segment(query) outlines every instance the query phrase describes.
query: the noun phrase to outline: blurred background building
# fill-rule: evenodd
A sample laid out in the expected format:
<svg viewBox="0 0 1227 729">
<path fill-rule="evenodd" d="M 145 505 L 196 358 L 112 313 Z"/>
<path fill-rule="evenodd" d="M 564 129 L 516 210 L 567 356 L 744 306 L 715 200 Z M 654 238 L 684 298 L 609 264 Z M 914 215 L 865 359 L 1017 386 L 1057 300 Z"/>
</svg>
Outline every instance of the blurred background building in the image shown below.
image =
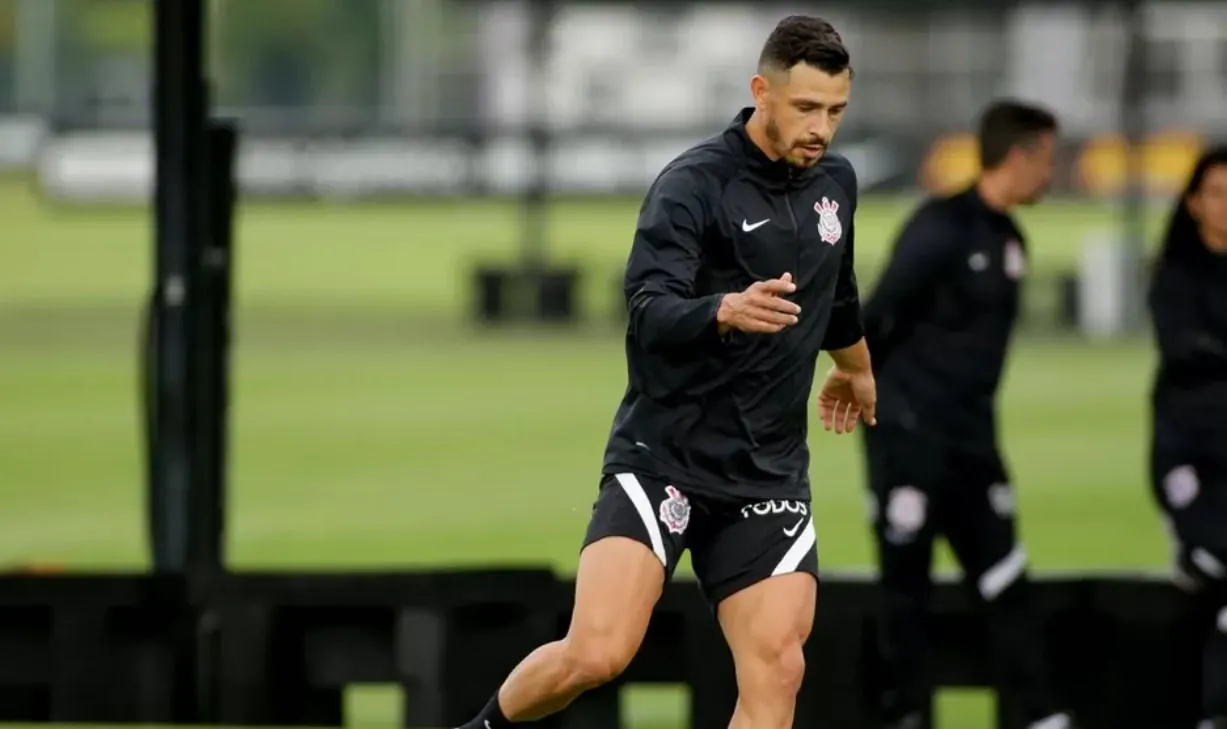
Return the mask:
<svg viewBox="0 0 1227 729">
<path fill-rule="evenodd" d="M 241 175 L 248 196 L 335 198 L 514 195 L 544 189 L 555 195 L 637 195 L 668 159 L 692 142 L 720 128 L 746 99 L 746 77 L 766 32 L 785 13 L 809 10 L 804 4 L 553 2 L 482 0 L 302 0 L 291 13 L 270 1 L 211 3 L 213 90 L 220 112 L 243 120 Z M 823 5 L 853 51 L 858 77 L 854 106 L 841 133 L 840 151 L 852 158 L 865 191 L 951 190 L 974 176 L 976 161 L 970 130 L 980 107 L 994 96 L 1014 95 L 1047 104 L 1060 114 L 1065 133 L 1056 193 L 1067 198 L 1131 202 L 1106 236 L 1136 252 L 1141 234 L 1140 195 L 1175 191 L 1204 138 L 1214 136 L 1227 108 L 1227 44 L 1222 9 L 1217 3 L 1171 2 L 1139 4 L 897 3 L 888 2 Z M 133 201 L 147 198 L 152 165 L 148 138 L 150 31 L 144 0 L 5 0 L 0 5 L 0 164 L 34 170 L 39 191 L 58 201 Z M 1055 281 L 1039 298 L 1074 319 L 1075 287 Z M 545 231 L 523 225 L 520 242 L 539 252 Z M 1120 256 L 1086 250 L 1106 267 Z M 1117 305 L 1125 321 L 1138 316 Z"/>
<path fill-rule="evenodd" d="M 1227 137 L 1227 3 L 1045 3 L 852 0 L 826 3 L 536 2 L 529 0 L 214 0 L 210 48 L 217 112 L 238 119 L 242 134 L 229 545 L 232 564 L 242 567 L 528 563 L 571 569 L 595 489 L 600 452 L 624 381 L 618 281 L 644 188 L 670 156 L 722 128 L 748 99 L 747 84 L 761 44 L 779 16 L 814 11 L 833 21 L 852 50 L 856 76 L 852 106 L 835 146 L 855 164 L 864 190 L 857 221 L 858 273 L 867 290 L 918 194 L 962 185 L 975 174 L 974 119 L 993 96 L 1019 96 L 1052 106 L 1065 127 L 1054 199 L 1020 214 L 1032 250 L 1026 326 L 1003 395 L 1003 430 L 1036 569 L 1158 568 L 1168 555 L 1145 475 L 1146 396 L 1153 353 L 1147 336 L 1122 326 L 1141 295 L 1126 253 L 1150 245 L 1200 145 Z M 150 12 L 146 0 L 0 0 L 0 339 L 0 564 L 61 563 L 80 568 L 146 565 L 138 396 L 138 314 L 150 288 Z M 582 329 L 496 332 L 471 327 L 473 269 L 541 250 L 576 272 Z M 872 566 L 857 441 L 814 434 L 814 483 L 824 567 L 862 569 Z M 649 700 L 649 725 L 670 724 Z"/>
<path fill-rule="evenodd" d="M 813 10 L 799 3 L 561 3 L 543 23 L 543 58 L 534 58 L 534 24 L 540 4 L 510 0 L 447 2 L 440 0 L 302 0 L 291 13 L 271 1 L 216 0 L 212 15 L 216 102 L 264 140 L 248 145 L 245 175 L 253 191 L 359 195 L 383 191 L 422 194 L 514 191 L 528 184 L 526 129 L 540 123 L 559 135 L 547 173 L 556 188 L 572 192 L 638 191 L 670 155 L 724 123 L 745 99 L 746 75 L 767 31 L 786 12 Z M 1067 193 L 1118 193 L 1123 165 L 1114 139 L 1124 119 L 1138 118 L 1163 146 L 1152 165 L 1153 185 L 1168 189 L 1183 170 L 1188 135 L 1211 132 L 1227 111 L 1227 45 L 1223 7 L 1216 3 L 1155 2 L 1139 10 L 1145 62 L 1139 72 L 1125 67 L 1132 17 L 1120 4 L 1017 4 L 995 1 L 976 6 L 940 3 L 829 3 L 820 10 L 838 26 L 853 52 L 858 76 L 855 105 L 842 133 L 842 149 L 854 157 L 864 184 L 871 188 L 910 187 L 920 179 L 939 186 L 966 175 L 967 156 L 962 144 L 943 145 L 936 170 L 923 165 L 937 137 L 964 132 L 986 98 L 1013 94 L 1046 103 L 1059 112 L 1074 149 L 1060 178 Z M 0 159 L 41 166 L 43 184 L 65 196 L 120 195 L 141 176 L 138 131 L 148 120 L 149 29 L 143 0 L 5 0 L 0 7 L 0 107 L 6 115 Z"/>
</svg>

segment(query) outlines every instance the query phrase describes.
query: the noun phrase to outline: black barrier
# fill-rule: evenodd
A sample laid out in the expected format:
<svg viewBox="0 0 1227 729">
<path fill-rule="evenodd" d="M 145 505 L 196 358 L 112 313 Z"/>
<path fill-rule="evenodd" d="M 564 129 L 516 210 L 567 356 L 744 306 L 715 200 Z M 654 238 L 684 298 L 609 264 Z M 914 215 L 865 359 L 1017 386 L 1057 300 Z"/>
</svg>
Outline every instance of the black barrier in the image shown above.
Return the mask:
<svg viewBox="0 0 1227 729">
<path fill-rule="evenodd" d="M 123 722 L 175 723 L 192 721 L 198 715 L 193 697 L 192 614 L 183 601 L 182 581 L 174 578 L 144 577 L 80 576 L 50 578 L 17 576 L 0 579 L 0 721 Z"/>
<path fill-rule="evenodd" d="M 555 266 L 530 268 L 518 268 L 497 264 L 478 266 L 473 273 L 475 294 L 473 308 L 476 320 L 481 324 L 490 325 L 510 322 L 560 324 L 576 323 L 583 318 L 577 299 L 582 278 L 581 272 L 577 267 Z"/>
<path fill-rule="evenodd" d="M 224 576 L 192 593 L 212 595 L 210 610 L 197 612 L 187 603 L 185 581 L 168 577 L 6 577 L 0 581 L 0 721 L 60 721 L 125 723 L 216 722 L 232 725 L 343 726 L 344 688 L 370 682 L 402 685 L 405 727 L 455 726 L 477 713 L 509 669 L 535 646 L 564 634 L 574 585 L 545 569 L 394 574 L 284 574 Z M 1181 619 L 1182 597 L 1164 582 L 1133 577 L 1073 576 L 1037 581 L 1037 606 L 1043 617 L 1055 687 L 1089 729 L 1164 729 L 1195 724 L 1199 681 L 1197 627 Z M 690 689 L 690 728 L 724 729 L 737 697 L 731 659 L 709 610 L 693 584 L 681 580 L 667 589 L 640 653 L 618 683 L 585 696 L 551 724 L 566 729 L 613 729 L 622 725 L 618 690 L 627 683 L 683 684 Z M 867 578 L 827 576 L 813 639 L 806 646 L 808 670 L 798 706 L 796 726 L 873 727 L 873 698 L 880 674 L 876 648 L 876 590 Z M 933 653 L 929 674 L 936 687 L 970 687 L 990 685 L 984 630 L 969 594 L 956 584 L 938 585 L 929 626 Z M 196 661 L 202 620 L 209 620 L 216 662 Z M 1012 696 L 998 698 L 999 728 L 1020 728 Z M 197 688 L 206 678 L 214 706 L 199 706 Z M 215 676 L 194 675 L 201 665 L 214 665 Z"/>
</svg>

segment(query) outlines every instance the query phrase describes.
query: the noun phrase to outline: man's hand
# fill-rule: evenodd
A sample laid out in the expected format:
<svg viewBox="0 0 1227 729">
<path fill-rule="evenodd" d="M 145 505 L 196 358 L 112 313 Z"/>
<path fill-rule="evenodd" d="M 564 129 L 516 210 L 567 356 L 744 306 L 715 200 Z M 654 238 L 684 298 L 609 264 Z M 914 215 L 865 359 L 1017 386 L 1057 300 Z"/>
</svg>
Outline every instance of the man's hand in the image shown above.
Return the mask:
<svg viewBox="0 0 1227 729">
<path fill-rule="evenodd" d="M 797 323 L 801 307 L 781 296 L 796 291 L 791 274 L 785 273 L 780 278 L 757 282 L 742 292 L 727 294 L 722 299 L 716 315 L 718 330 L 722 335 L 732 330 L 756 333 L 777 333 L 786 327 Z"/>
<path fill-rule="evenodd" d="M 876 383 L 871 370 L 867 369 L 856 372 L 847 372 L 835 366 L 830 372 L 819 394 L 819 410 L 825 431 L 834 430 L 837 434 L 850 433 L 854 431 L 858 419 L 862 419 L 870 426 L 876 425 Z"/>
</svg>

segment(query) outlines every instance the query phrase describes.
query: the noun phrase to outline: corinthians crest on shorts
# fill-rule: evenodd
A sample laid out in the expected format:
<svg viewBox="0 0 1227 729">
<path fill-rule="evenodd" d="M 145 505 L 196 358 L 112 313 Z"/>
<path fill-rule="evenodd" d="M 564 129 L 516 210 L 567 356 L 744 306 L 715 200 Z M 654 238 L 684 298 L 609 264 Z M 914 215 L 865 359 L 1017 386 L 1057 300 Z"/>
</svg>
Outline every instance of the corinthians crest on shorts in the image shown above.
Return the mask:
<svg viewBox="0 0 1227 729">
<path fill-rule="evenodd" d="M 666 487 L 667 498 L 660 503 L 659 518 L 671 534 L 683 534 L 688 526 L 691 508 L 688 498 L 675 487 L 670 485 Z"/>
<path fill-rule="evenodd" d="M 839 203 L 824 196 L 819 202 L 815 203 L 814 208 L 819 216 L 818 228 L 822 241 L 834 246 L 840 239 L 842 235 L 842 226 L 837 215 Z"/>
</svg>

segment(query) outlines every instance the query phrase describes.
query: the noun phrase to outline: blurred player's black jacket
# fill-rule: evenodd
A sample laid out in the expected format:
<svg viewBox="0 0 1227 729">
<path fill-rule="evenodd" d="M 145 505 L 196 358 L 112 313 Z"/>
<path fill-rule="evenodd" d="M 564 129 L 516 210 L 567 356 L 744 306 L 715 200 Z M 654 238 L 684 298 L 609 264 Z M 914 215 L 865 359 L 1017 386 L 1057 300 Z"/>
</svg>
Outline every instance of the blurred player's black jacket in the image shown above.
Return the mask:
<svg viewBox="0 0 1227 729">
<path fill-rule="evenodd" d="M 1169 240 L 1154 275 L 1149 295 L 1149 304 L 1160 352 L 1160 364 L 1153 391 L 1156 427 L 1181 432 L 1201 440 L 1218 438 L 1227 452 L 1227 256 L 1214 255 L 1202 244 L 1190 220 L 1189 230 L 1176 232 L 1180 240 Z"/>
<path fill-rule="evenodd" d="M 791 499 L 809 498 L 808 453 L 806 442 L 809 399 L 819 350 L 848 348 L 862 338 L 859 301 L 853 269 L 853 215 L 857 200 L 855 173 L 845 158 L 829 155 L 804 173 L 766 157 L 747 135 L 744 125 L 752 110 L 746 108 L 723 133 L 686 151 L 661 171 L 643 203 L 625 277 L 629 321 L 626 342 L 629 385 L 615 417 L 605 456 L 604 473 L 635 472 L 658 476 L 690 491 L 733 497 Z M 721 296 L 791 272 L 798 289 L 791 297 L 802 309 L 799 323 L 773 336 L 733 332 L 720 338 L 715 319 Z"/>
<path fill-rule="evenodd" d="M 924 429 L 927 435 L 960 449 L 990 452 L 995 448 L 994 401 L 1019 308 L 1020 284 L 1026 270 L 1025 240 L 1010 216 L 991 209 L 972 188 L 954 196 L 930 199 L 918 208 L 899 235 L 889 262 L 864 310 L 864 325 L 878 383 L 878 422 L 908 429 Z"/>
</svg>

